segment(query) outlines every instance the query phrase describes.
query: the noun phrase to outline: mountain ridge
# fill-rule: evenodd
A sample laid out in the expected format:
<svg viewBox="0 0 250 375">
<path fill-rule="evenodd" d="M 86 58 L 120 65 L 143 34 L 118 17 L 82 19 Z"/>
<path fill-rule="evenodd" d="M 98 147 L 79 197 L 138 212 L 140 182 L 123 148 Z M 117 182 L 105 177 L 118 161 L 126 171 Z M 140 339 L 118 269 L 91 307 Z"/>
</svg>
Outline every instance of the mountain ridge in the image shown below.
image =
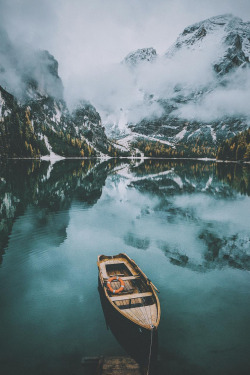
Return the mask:
<svg viewBox="0 0 250 375">
<path fill-rule="evenodd" d="M 178 37 L 175 43 L 161 56 L 157 55 L 157 59 L 153 64 L 148 64 L 148 68 L 143 77 L 145 81 L 150 74 L 161 82 L 156 86 L 153 80 L 146 86 L 141 78 L 139 89 L 144 92 L 144 103 L 148 102 L 149 113 L 152 105 L 156 104 L 161 107 L 162 113 L 153 115 L 145 116 L 139 122 L 127 121 L 127 135 L 140 134 L 153 137 L 158 141 L 167 141 L 175 145 L 184 144 L 217 146 L 226 139 L 234 136 L 250 127 L 250 114 L 247 103 L 247 97 L 250 98 L 250 22 L 243 22 L 240 18 L 227 14 L 213 17 L 186 27 Z M 157 68 L 163 73 L 159 76 L 155 73 Z M 139 81 L 142 70 L 136 77 L 135 81 Z M 137 74 L 140 64 L 137 60 L 137 72 L 132 74 Z M 140 61 L 140 54 L 133 53 Z M 144 59 L 144 70 L 147 63 Z"/>
<path fill-rule="evenodd" d="M 120 130 L 118 124 L 103 126 L 101 117 L 93 105 L 83 99 L 70 111 L 64 99 L 64 90 L 62 81 L 58 73 L 58 61 L 47 51 L 38 51 L 14 45 L 10 40 L 6 32 L 0 28 L 1 45 L 0 50 L 0 155 L 10 157 L 38 157 L 51 154 L 51 150 L 61 156 L 105 156 L 134 155 L 138 153 L 138 144 L 142 139 L 168 146 L 176 153 L 178 149 L 199 147 L 205 150 L 212 150 L 210 154 L 214 156 L 214 150 L 224 141 L 249 128 L 250 120 L 249 100 L 250 96 L 250 22 L 243 22 L 240 18 L 227 14 L 209 18 L 186 27 L 174 43 L 161 57 L 153 47 L 139 49 L 128 54 L 121 62 L 123 69 L 127 69 L 131 78 L 129 85 L 133 85 L 131 95 L 136 95 L 136 100 L 133 106 L 133 100 L 128 101 L 130 107 L 119 107 L 116 111 L 122 118 Z M 131 114 L 136 120 L 129 120 Z"/>
<path fill-rule="evenodd" d="M 80 101 L 72 111 L 69 110 L 64 99 L 64 90 L 62 81 L 58 73 L 58 62 L 47 50 L 34 50 L 27 48 L 22 50 L 20 46 L 15 46 L 10 40 L 6 32 L 0 28 L 1 45 L 0 50 L 0 156 L 5 157 L 39 157 L 45 155 L 51 155 L 51 150 L 61 156 L 100 156 L 116 154 L 115 148 L 107 138 L 100 116 L 94 107 L 87 101 Z"/>
</svg>

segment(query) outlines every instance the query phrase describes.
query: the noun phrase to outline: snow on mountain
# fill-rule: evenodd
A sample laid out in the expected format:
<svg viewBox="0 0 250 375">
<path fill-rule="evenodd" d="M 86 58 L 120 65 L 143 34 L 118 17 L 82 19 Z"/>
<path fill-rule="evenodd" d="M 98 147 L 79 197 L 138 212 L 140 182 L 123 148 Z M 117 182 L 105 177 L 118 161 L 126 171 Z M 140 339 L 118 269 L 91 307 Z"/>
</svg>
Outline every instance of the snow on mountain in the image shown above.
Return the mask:
<svg viewBox="0 0 250 375">
<path fill-rule="evenodd" d="M 159 143 L 169 146 L 175 147 L 174 146 L 174 144 L 170 143 L 170 142 L 159 139 L 156 137 L 149 136 L 142 134 L 133 132 L 129 132 L 131 133 L 125 137 L 123 137 L 121 138 L 116 141 L 116 145 L 117 145 L 124 148 L 124 149 L 128 151 L 131 147 L 132 144 L 138 140 L 143 139 L 147 140 L 148 141 L 159 141 Z"/>
<path fill-rule="evenodd" d="M 49 155 L 44 156 L 43 155 L 41 159 L 44 160 L 51 160 L 52 162 L 55 161 L 64 159 L 64 157 L 62 157 L 59 155 L 54 153 L 50 144 L 49 145 L 48 137 L 44 135 L 43 137 L 41 134 L 41 138 L 44 139 L 45 144 L 49 152 Z"/>
<path fill-rule="evenodd" d="M 128 61 L 128 65 L 137 66 L 130 71 L 134 76 L 135 86 L 144 93 L 142 105 L 148 103 L 143 115 L 139 121 L 131 121 L 132 115 L 127 118 L 127 126 L 131 131 L 175 143 L 188 143 L 193 144 L 197 142 L 215 145 L 250 126 L 250 65 L 249 61 L 250 51 L 250 22 L 243 22 L 240 18 L 227 14 L 210 18 L 187 27 L 183 31 L 164 55 L 153 59 L 154 64 L 148 64 L 140 50 L 129 54 L 124 61 Z M 152 115 L 151 108 L 158 103 L 161 110 L 155 111 Z M 132 108 L 136 111 L 139 106 Z M 144 64 L 137 64 L 142 60 Z"/>
<path fill-rule="evenodd" d="M 1 41 L 0 50 L 0 156 L 33 156 L 58 154 L 64 156 L 85 156 L 98 155 L 98 152 L 108 154 L 110 145 L 101 122 L 101 118 L 94 107 L 90 103 L 81 101 L 71 114 L 63 97 L 63 85 L 58 73 L 58 61 L 47 51 L 41 51 L 33 50 L 29 47 L 16 45 L 10 40 L 6 32 L 0 27 L 0 37 Z"/>
<path fill-rule="evenodd" d="M 182 145 L 218 145 L 224 140 L 249 127 L 250 123 L 250 22 L 244 22 L 239 18 L 227 14 L 210 18 L 185 28 L 174 43 L 163 56 L 159 56 L 154 48 L 143 48 L 128 54 L 118 66 L 113 66 L 103 81 L 101 75 L 98 79 L 97 107 L 99 112 L 87 101 L 81 101 L 71 113 L 63 97 L 63 85 L 58 73 L 58 61 L 47 51 L 35 51 L 25 46 L 17 46 L 8 37 L 5 31 L 0 28 L 0 128 L 5 129 L 4 124 L 16 123 L 15 136 L 20 133 L 24 145 L 23 134 L 29 134 L 30 142 L 25 147 L 35 154 L 50 154 L 46 144 L 39 144 L 38 134 L 46 135 L 53 152 L 60 154 L 61 147 L 66 148 L 61 156 L 65 156 L 69 151 L 76 156 L 80 153 L 85 156 L 98 153 L 115 154 L 107 137 L 118 139 L 122 136 L 131 139 L 143 138 L 152 141 L 158 141 L 169 146 Z M 0 149 L 3 150 L 8 140 L 8 131 L 0 136 Z M 125 149 L 120 139 L 118 149 Z M 21 145 L 17 145 L 15 154 L 19 153 Z M 27 128 L 25 132 L 22 126 Z"/>
<path fill-rule="evenodd" d="M 195 24 L 185 28 L 182 34 L 177 39 L 174 45 L 166 52 L 165 57 L 172 58 L 175 56 L 181 51 L 185 50 L 196 51 L 197 49 L 204 50 L 208 49 L 212 47 L 214 49 L 211 58 L 214 70 L 219 74 L 223 74 L 227 73 L 234 68 L 249 63 L 250 49 L 250 43 L 249 39 L 250 33 L 250 22 L 244 23 L 241 19 L 230 14 L 217 16 Z"/>
<path fill-rule="evenodd" d="M 157 58 L 157 54 L 155 49 L 151 47 L 149 48 L 145 48 L 139 49 L 128 54 L 124 59 L 122 63 L 126 64 L 127 66 L 131 68 L 138 67 L 138 65 L 139 65 L 146 62 L 153 62 Z"/>
</svg>

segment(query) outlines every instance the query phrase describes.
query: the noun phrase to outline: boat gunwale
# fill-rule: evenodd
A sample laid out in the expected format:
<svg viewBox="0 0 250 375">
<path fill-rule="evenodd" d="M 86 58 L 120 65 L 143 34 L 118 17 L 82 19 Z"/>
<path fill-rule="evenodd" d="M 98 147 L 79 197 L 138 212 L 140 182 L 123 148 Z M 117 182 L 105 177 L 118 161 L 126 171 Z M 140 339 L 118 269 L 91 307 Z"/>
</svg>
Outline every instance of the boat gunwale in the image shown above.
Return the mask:
<svg viewBox="0 0 250 375">
<path fill-rule="evenodd" d="M 138 271 L 139 275 L 140 273 L 140 278 L 144 279 L 144 280 L 149 287 L 151 292 L 152 292 L 152 297 L 154 300 L 154 304 L 156 304 L 157 312 L 157 319 L 155 324 L 154 325 L 154 329 L 157 329 L 160 321 L 161 312 L 159 299 L 156 293 L 155 289 L 150 280 L 140 268 L 133 259 L 131 259 L 128 255 L 124 253 L 120 253 L 120 254 L 112 256 L 103 255 L 99 255 L 97 263 L 99 272 L 99 278 L 101 282 L 102 287 L 104 291 L 105 295 L 112 306 L 122 315 L 127 319 L 131 321 L 137 325 L 147 330 L 152 330 L 152 327 L 146 324 L 143 324 L 139 322 L 135 319 L 131 317 L 130 317 L 117 306 L 111 299 L 104 284 L 106 282 L 105 281 L 102 275 L 101 275 L 100 264 L 110 259 L 120 258 L 124 258 L 130 263 L 134 270 Z"/>
</svg>

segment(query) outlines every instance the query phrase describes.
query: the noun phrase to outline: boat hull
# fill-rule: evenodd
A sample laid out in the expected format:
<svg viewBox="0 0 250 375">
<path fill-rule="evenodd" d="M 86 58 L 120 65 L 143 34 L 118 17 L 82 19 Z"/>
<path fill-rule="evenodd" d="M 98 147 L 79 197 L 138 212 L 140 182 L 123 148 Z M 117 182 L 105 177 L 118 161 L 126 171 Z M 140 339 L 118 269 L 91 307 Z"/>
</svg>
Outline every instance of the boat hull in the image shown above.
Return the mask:
<svg viewBox="0 0 250 375">
<path fill-rule="evenodd" d="M 114 309 L 106 297 L 102 287 L 101 286 L 98 288 L 100 300 L 104 315 L 106 324 L 108 330 L 110 330 L 123 349 L 138 363 L 144 368 L 148 368 L 148 355 L 149 351 L 151 352 L 150 365 L 151 368 L 155 368 L 157 364 L 158 344 L 158 330 L 151 331 L 143 329 L 126 318 Z M 152 332 L 153 334 L 151 338 Z M 155 373 L 154 371 L 151 373 Z"/>
<path fill-rule="evenodd" d="M 99 285 L 102 289 L 105 297 L 112 308 L 124 319 L 128 321 L 141 331 L 148 331 L 157 330 L 160 319 L 160 303 L 155 291 L 150 280 L 146 276 L 134 261 L 125 254 L 119 254 L 115 256 L 108 256 L 102 255 L 98 257 L 99 281 Z M 109 278 L 115 275 L 125 281 L 125 288 L 124 293 L 115 294 L 111 294 L 107 285 Z M 114 284 L 116 290 L 120 286 L 119 282 L 115 279 Z M 131 285 L 133 289 L 131 293 L 130 291 Z M 119 276 L 118 272 L 122 272 L 123 273 Z"/>
</svg>

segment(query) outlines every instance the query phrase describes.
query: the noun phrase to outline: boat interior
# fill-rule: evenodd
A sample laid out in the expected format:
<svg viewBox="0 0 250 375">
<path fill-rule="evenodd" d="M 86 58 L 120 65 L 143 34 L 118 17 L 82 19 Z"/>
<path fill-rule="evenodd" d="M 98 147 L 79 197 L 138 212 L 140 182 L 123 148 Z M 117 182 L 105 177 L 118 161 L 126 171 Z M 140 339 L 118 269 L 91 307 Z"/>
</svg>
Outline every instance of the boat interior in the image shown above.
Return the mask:
<svg viewBox="0 0 250 375">
<path fill-rule="evenodd" d="M 100 258 L 100 262 L 99 266 L 105 284 L 109 278 L 116 276 L 121 277 L 125 285 L 123 291 L 118 294 L 114 294 L 107 290 L 110 300 L 121 310 L 135 320 L 142 322 L 147 325 L 156 324 L 157 318 L 157 307 L 151 285 L 148 285 L 145 278 L 138 269 L 131 264 L 127 258 L 123 257 L 113 258 L 107 257 L 104 259 Z M 114 289 L 120 289 L 120 282 L 117 280 L 113 280 L 110 285 Z"/>
</svg>

